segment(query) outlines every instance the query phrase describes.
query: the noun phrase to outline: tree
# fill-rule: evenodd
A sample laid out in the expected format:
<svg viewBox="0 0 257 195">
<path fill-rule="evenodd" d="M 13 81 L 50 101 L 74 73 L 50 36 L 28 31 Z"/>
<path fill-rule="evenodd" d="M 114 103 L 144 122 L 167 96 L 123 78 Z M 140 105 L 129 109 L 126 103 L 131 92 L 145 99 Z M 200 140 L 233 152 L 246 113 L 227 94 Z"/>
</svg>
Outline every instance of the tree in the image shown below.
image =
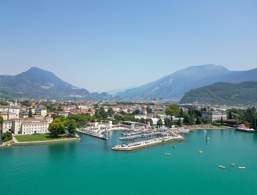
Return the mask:
<svg viewBox="0 0 257 195">
<path fill-rule="evenodd" d="M 20 102 L 21 105 L 26 107 L 30 107 L 32 104 L 32 102 L 28 100 L 27 100 Z"/>
<path fill-rule="evenodd" d="M 139 115 L 141 113 L 140 110 L 136 109 L 133 113 L 135 115 Z"/>
<path fill-rule="evenodd" d="M 225 124 L 224 123 L 223 117 L 221 117 L 220 122 L 221 125 Z"/>
<path fill-rule="evenodd" d="M 30 117 L 31 118 L 33 114 L 32 113 L 32 109 L 29 109 L 28 117 Z"/>
<path fill-rule="evenodd" d="M 0 116 L 0 126 L 2 126 L 3 122 L 3 118 L 4 117 Z"/>
<path fill-rule="evenodd" d="M 76 130 L 77 124 L 76 126 L 76 121 L 72 119 L 73 120 L 68 120 L 66 125 L 67 127 L 67 129 L 70 135 L 74 135 Z"/>
<path fill-rule="evenodd" d="M 92 122 L 95 121 L 96 117 L 94 116 L 92 116 L 88 114 L 75 114 L 70 116 L 66 119 L 70 120 L 74 120 L 76 123 L 77 127 L 81 127 L 85 126 L 88 122 Z"/>
<path fill-rule="evenodd" d="M 147 106 L 147 110 L 146 108 L 148 114 L 152 113 L 153 112 L 151 107 L 149 106 Z"/>
<path fill-rule="evenodd" d="M 146 120 L 144 118 L 140 118 L 139 121 L 141 123 L 142 123 L 146 124 Z"/>
<path fill-rule="evenodd" d="M 197 117 L 196 120 L 196 124 L 201 124 L 202 122 L 200 117 Z"/>
<path fill-rule="evenodd" d="M 233 119 L 232 111 L 230 109 L 228 112 L 228 119 Z"/>
<path fill-rule="evenodd" d="M 106 119 L 108 116 L 107 112 L 104 111 L 106 110 L 102 107 L 99 107 L 101 108 L 97 110 L 95 115 L 97 119 L 101 119 L 99 120 L 103 119 Z"/>
<path fill-rule="evenodd" d="M 178 116 L 180 112 L 180 109 L 178 105 L 176 104 L 172 104 L 168 106 L 165 111 L 166 114 L 172 116 Z"/>
<path fill-rule="evenodd" d="M 177 124 L 180 128 L 182 125 L 182 121 L 180 117 L 178 121 L 177 120 Z"/>
<path fill-rule="evenodd" d="M 158 128 L 159 127 L 163 126 L 163 122 L 160 118 L 157 123 Z"/>
<path fill-rule="evenodd" d="M 108 116 L 111 117 L 113 116 L 113 112 L 114 113 L 112 108 L 109 108 L 107 112 Z"/>
<path fill-rule="evenodd" d="M 12 140 L 12 133 L 8 131 L 8 132 L 3 133 L 2 137 L 2 141 L 5 142 Z"/>
<path fill-rule="evenodd" d="M 3 106 L 9 106 L 9 103 L 5 101 L 1 100 L 0 101 L 0 105 Z"/>
<path fill-rule="evenodd" d="M 146 119 L 146 123 L 148 124 L 149 123 L 151 127 L 153 124 L 153 123 L 152 119 Z"/>
<path fill-rule="evenodd" d="M 185 114 L 184 117 L 184 124 L 189 125 L 193 125 L 194 123 L 194 119 L 191 115 L 187 114 Z"/>
<path fill-rule="evenodd" d="M 172 120 L 168 118 L 165 118 L 164 121 L 165 126 L 169 128 L 173 127 L 172 126 Z"/>
<path fill-rule="evenodd" d="M 64 133 L 65 131 L 65 125 L 63 121 L 59 119 L 55 119 L 49 126 L 49 130 L 50 134 L 54 137 L 58 137 L 59 135 Z"/>
<path fill-rule="evenodd" d="M 4 117 L 0 116 L 0 133 L 1 135 L 1 131 L 3 127 L 3 118 Z"/>
</svg>

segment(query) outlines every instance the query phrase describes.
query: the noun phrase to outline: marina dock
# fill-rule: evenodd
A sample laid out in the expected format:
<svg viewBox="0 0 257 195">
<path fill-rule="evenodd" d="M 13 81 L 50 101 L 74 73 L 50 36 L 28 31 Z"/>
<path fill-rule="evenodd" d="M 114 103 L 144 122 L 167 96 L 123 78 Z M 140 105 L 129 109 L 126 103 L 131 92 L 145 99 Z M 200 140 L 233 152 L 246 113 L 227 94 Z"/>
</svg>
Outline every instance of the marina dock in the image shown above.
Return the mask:
<svg viewBox="0 0 257 195">
<path fill-rule="evenodd" d="M 77 130 L 77 132 L 88 135 L 94 137 L 105 140 L 109 139 L 108 138 L 108 136 L 107 135 L 102 132 L 104 131 L 100 131 L 96 132 L 98 131 L 83 130 Z"/>
<path fill-rule="evenodd" d="M 167 136 L 168 134 L 164 132 L 157 131 L 153 131 L 151 132 L 140 132 L 135 134 L 135 133 L 128 134 L 125 136 L 118 138 L 121 140 L 126 141 L 133 140 L 141 138 L 148 138 L 160 136 Z"/>
<path fill-rule="evenodd" d="M 169 135 L 171 136 L 167 136 L 159 138 L 155 138 L 147 140 L 136 142 L 135 142 L 128 144 L 117 145 L 112 148 L 112 150 L 117 151 L 131 151 L 147 147 L 159 144 L 165 143 L 171 141 L 180 141 L 184 140 L 183 136 L 179 135 Z"/>
</svg>

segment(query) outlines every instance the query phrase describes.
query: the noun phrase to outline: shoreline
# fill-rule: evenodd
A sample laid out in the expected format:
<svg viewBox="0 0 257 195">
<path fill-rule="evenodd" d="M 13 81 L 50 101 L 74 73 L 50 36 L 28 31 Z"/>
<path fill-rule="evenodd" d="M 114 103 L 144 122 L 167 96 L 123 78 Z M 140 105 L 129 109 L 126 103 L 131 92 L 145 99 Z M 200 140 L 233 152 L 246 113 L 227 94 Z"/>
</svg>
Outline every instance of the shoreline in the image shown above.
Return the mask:
<svg viewBox="0 0 257 195">
<path fill-rule="evenodd" d="M 206 124 L 208 125 L 192 125 L 182 126 L 185 128 L 189 129 L 190 132 L 198 130 L 223 130 L 225 129 L 230 130 L 234 129 L 233 127 L 222 125 L 224 126 L 217 126 Z"/>
<path fill-rule="evenodd" d="M 76 133 L 76 136 L 75 137 L 65 138 L 56 139 L 43 141 L 29 141 L 21 142 L 16 139 L 14 135 L 13 138 L 11 141 L 4 143 L 1 145 L 0 144 L 0 148 L 3 148 L 15 146 L 20 146 L 33 145 L 50 144 L 55 144 L 69 142 L 74 142 L 80 140 L 80 138 Z"/>
<path fill-rule="evenodd" d="M 4 148 L 11 147 L 13 144 L 13 140 L 11 140 L 7 142 L 3 142 L 0 146 L 0 148 Z"/>
<path fill-rule="evenodd" d="M 104 140 L 108 140 L 107 139 L 105 136 L 92 132 L 77 130 L 76 129 L 77 132 L 85 135 L 93 137 Z"/>
</svg>

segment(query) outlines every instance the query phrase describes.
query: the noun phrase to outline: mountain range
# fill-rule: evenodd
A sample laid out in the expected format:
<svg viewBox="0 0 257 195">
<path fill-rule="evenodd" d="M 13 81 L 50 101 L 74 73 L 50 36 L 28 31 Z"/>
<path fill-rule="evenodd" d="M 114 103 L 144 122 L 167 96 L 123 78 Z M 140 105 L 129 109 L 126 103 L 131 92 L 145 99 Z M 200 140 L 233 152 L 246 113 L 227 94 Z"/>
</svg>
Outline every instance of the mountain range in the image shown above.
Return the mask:
<svg viewBox="0 0 257 195">
<path fill-rule="evenodd" d="M 180 102 L 183 103 L 193 103 L 206 104 L 227 105 L 252 105 L 257 103 L 257 82 L 249 81 L 248 82 L 236 83 L 217 83 L 207 86 L 192 90 L 189 92 L 187 92 Z"/>
<path fill-rule="evenodd" d="M 193 102 L 196 92 L 188 93 L 192 90 L 203 87 L 222 82 L 231 83 L 239 83 L 247 81 L 257 81 L 257 68 L 244 71 L 232 71 L 222 66 L 218 65 L 208 64 L 209 65 L 192 66 L 188 68 L 177 71 L 156 81 L 150 83 L 143 86 L 121 91 L 114 95 L 107 93 L 90 93 L 88 90 L 74 86 L 62 80 L 52 73 L 48 71 L 35 67 L 33 67 L 26 71 L 17 75 L 13 76 L 4 75 L 0 76 L 0 98 L 23 98 L 46 99 L 79 99 L 102 100 L 119 100 L 123 101 L 146 100 L 171 100 L 178 101 L 182 99 L 182 103 L 191 96 Z M 186 94 L 185 98 L 182 97 Z"/>
<path fill-rule="evenodd" d="M 0 97 L 5 98 L 33 98 L 38 99 L 42 98 L 51 99 L 60 99 L 81 98 L 86 98 L 90 93 L 85 89 L 79 88 L 72 85 L 62 80 L 52 73 L 41 69 L 36 67 L 32 67 L 27 71 L 14 76 L 8 76 L 6 75 L 0 76 Z"/>
<path fill-rule="evenodd" d="M 223 66 L 210 64 L 205 65 L 194 66 L 184 69 L 178 71 L 162 78 L 158 80 L 142 86 L 141 87 L 133 88 L 117 94 L 120 99 L 127 100 L 154 100 L 152 99 L 161 100 L 171 100 L 178 101 L 183 97 L 185 93 L 190 91 L 190 90 L 209 85 L 219 82 L 224 82 L 237 83 L 245 81 L 257 81 L 257 68 L 245 71 L 233 71 L 229 70 Z"/>
</svg>

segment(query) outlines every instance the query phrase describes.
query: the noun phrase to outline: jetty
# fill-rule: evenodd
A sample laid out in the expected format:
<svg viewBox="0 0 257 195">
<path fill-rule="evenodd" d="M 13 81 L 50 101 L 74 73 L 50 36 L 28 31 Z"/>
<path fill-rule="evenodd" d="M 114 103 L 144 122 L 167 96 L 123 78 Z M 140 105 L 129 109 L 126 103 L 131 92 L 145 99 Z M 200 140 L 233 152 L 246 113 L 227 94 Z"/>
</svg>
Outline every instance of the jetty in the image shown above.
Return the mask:
<svg viewBox="0 0 257 195">
<path fill-rule="evenodd" d="M 118 138 L 121 140 L 133 140 L 141 138 L 146 138 L 157 137 L 161 137 L 168 136 L 168 133 L 157 131 L 151 131 L 149 132 L 144 132 L 134 133 L 128 134 L 125 136 Z"/>
<path fill-rule="evenodd" d="M 77 129 L 77 132 L 87 135 L 101 139 L 105 140 L 109 139 L 108 133 L 105 133 L 107 132 L 101 130 L 97 131 L 89 130 L 83 130 Z"/>
<path fill-rule="evenodd" d="M 180 141 L 184 140 L 183 136 L 179 135 L 171 135 L 162 137 L 158 138 L 155 138 L 147 140 L 139 141 L 140 142 L 135 142 L 127 144 L 117 145 L 112 148 L 112 150 L 117 151 L 131 151 L 147 147 L 159 144 L 165 143 L 171 141 Z"/>
</svg>

